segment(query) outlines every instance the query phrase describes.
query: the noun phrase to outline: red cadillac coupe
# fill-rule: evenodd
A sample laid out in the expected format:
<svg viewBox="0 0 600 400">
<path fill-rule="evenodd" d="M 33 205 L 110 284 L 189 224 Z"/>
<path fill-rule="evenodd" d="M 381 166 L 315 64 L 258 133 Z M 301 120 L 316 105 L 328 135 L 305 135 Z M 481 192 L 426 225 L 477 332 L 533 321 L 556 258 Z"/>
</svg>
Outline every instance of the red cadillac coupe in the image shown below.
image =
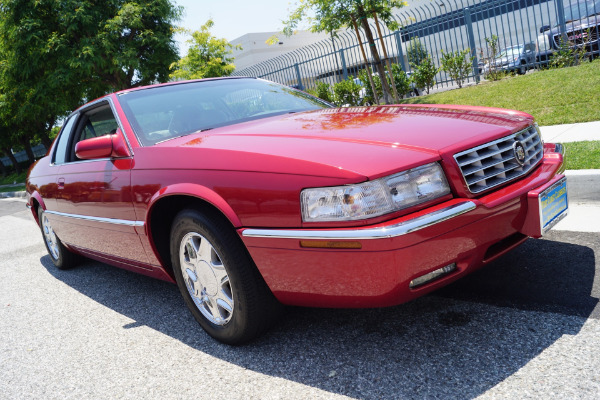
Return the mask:
<svg viewBox="0 0 600 400">
<path fill-rule="evenodd" d="M 83 256 L 177 284 L 192 314 L 209 335 L 228 344 L 244 343 L 263 333 L 276 318 L 282 304 L 321 307 L 381 307 L 402 303 L 444 286 L 502 255 L 531 237 L 540 237 L 566 214 L 568 207 L 562 145 L 543 142 L 533 118 L 523 112 L 479 107 L 427 105 L 338 108 L 292 88 L 254 78 L 231 78 L 171 83 L 123 91 L 102 97 L 71 113 L 49 152 L 32 167 L 27 182 L 28 206 L 39 225 L 51 260 L 59 269 L 71 268 Z"/>
</svg>

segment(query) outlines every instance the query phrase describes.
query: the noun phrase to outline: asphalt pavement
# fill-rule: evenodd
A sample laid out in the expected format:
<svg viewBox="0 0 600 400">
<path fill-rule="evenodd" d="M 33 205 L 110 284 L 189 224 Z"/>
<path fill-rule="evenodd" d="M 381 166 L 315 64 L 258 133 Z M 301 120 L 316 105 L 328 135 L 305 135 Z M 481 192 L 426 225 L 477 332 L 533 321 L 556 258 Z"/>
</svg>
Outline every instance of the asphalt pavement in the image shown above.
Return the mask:
<svg viewBox="0 0 600 400">
<path fill-rule="evenodd" d="M 201 399 L 327 399 L 350 398 L 377 399 L 526 399 L 600 399 L 600 305 L 600 241 L 597 233 L 585 232 L 591 223 L 580 226 L 581 232 L 554 230 L 542 239 L 530 241 L 487 267 L 438 292 L 397 307 L 363 310 L 289 308 L 274 329 L 257 341 L 244 347 L 231 347 L 217 343 L 202 331 L 185 307 L 176 286 L 89 260 L 71 271 L 55 270 L 46 252 L 40 233 L 22 199 L 0 199 L 0 378 L 0 399 L 196 398 Z"/>
</svg>

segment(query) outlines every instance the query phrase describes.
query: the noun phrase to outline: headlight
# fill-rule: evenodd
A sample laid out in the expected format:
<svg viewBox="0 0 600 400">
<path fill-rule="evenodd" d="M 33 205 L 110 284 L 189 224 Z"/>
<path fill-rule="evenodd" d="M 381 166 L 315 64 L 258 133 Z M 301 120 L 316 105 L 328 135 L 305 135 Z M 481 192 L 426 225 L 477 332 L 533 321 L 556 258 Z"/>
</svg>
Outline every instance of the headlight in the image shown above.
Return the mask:
<svg viewBox="0 0 600 400">
<path fill-rule="evenodd" d="M 370 218 L 407 208 L 449 194 L 450 190 L 444 173 L 438 163 L 431 163 L 387 177 L 372 181 L 354 185 L 320 188 L 304 189 L 301 194 L 301 205 L 303 222 L 349 221 Z"/>
</svg>

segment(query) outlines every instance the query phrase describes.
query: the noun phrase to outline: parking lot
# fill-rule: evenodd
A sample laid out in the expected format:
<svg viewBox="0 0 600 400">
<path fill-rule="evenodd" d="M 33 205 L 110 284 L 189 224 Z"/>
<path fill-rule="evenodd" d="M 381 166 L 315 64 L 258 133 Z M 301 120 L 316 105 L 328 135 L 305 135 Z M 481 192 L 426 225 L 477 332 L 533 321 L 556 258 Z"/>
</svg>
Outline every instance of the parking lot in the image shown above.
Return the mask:
<svg viewBox="0 0 600 400">
<path fill-rule="evenodd" d="M 516 250 L 469 277 L 431 295 L 397 307 L 367 310 L 289 309 L 274 329 L 257 341 L 241 348 L 219 344 L 203 332 L 186 308 L 175 286 L 89 260 L 72 271 L 55 270 L 46 252 L 40 233 L 21 199 L 5 199 L 0 201 L 0 399 L 126 398 L 271 399 L 311 399 L 354 398 L 377 399 L 552 398 L 567 399 L 600 397 L 600 307 L 597 302 L 600 295 L 600 240 L 597 232 L 551 231 L 544 239 L 530 240 Z"/>
</svg>

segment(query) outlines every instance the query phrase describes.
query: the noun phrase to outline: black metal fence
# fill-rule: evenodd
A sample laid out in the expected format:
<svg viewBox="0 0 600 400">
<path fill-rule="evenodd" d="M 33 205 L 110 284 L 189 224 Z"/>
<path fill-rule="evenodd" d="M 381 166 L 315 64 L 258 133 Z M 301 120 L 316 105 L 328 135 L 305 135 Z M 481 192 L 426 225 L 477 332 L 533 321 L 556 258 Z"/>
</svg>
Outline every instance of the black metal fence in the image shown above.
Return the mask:
<svg viewBox="0 0 600 400">
<path fill-rule="evenodd" d="M 474 59 L 473 69 L 466 82 L 479 81 L 489 50 L 486 39 L 497 35 L 500 50 L 530 43 L 533 49 L 529 55 L 526 67 L 530 68 L 545 62 L 557 50 L 561 40 L 570 41 L 573 47 L 585 45 L 589 52 L 598 54 L 598 26 L 600 22 L 600 0 L 437 0 L 401 10 L 394 17 L 401 27 L 396 31 L 390 31 L 382 25 L 382 36 L 391 62 L 400 64 L 404 71 L 410 72 L 413 67 L 407 56 L 410 40 L 418 40 L 426 49 L 436 66 L 440 65 L 442 51 L 447 53 L 469 48 Z M 348 30 L 326 39 L 266 61 L 234 72 L 234 76 L 250 76 L 263 78 L 303 89 L 313 88 L 318 80 L 332 84 L 355 74 L 365 66 L 354 31 Z M 436 87 L 452 86 L 452 82 L 445 72 L 441 71 L 436 76 Z M 383 54 L 379 37 L 375 37 L 379 55 Z M 373 33 L 377 32 L 374 22 L 370 21 Z M 372 64 L 373 60 L 369 58 L 367 63 Z"/>
</svg>

